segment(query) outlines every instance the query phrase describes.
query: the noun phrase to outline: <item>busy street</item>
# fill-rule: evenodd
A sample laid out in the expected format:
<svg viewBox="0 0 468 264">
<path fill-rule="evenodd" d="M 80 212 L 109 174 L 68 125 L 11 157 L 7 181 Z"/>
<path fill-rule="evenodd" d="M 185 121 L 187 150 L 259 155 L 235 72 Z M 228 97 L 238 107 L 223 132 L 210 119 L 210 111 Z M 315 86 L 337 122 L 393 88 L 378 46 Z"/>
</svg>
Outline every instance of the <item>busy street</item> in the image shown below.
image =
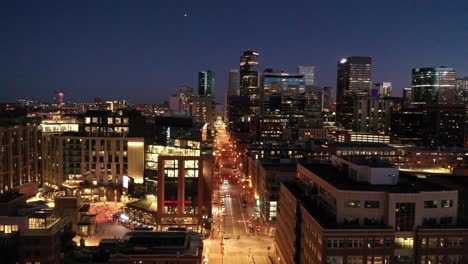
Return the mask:
<svg viewBox="0 0 468 264">
<path fill-rule="evenodd" d="M 242 168 L 242 164 L 239 153 L 237 153 L 234 145 L 226 131 L 223 123 L 217 122 L 216 126 L 215 149 L 215 156 L 214 190 L 212 200 L 212 204 L 214 219 L 214 224 L 210 238 L 204 242 L 205 255 L 209 256 L 209 263 L 271 263 L 269 257 L 273 252 L 273 237 L 268 231 L 258 220 L 254 211 L 254 199 L 251 193 L 248 179 L 244 174 Z"/>
</svg>

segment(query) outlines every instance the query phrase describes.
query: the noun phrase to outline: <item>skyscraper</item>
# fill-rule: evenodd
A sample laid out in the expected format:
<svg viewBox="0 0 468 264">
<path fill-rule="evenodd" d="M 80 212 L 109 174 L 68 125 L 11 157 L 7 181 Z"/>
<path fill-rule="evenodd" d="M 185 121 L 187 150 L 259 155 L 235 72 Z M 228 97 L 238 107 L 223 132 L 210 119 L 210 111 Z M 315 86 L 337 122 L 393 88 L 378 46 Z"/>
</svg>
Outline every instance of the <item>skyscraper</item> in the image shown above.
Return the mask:
<svg viewBox="0 0 468 264">
<path fill-rule="evenodd" d="M 456 81 L 456 86 L 458 102 L 460 104 L 468 104 L 468 77 L 464 77 L 466 78 L 457 78 Z"/>
<path fill-rule="evenodd" d="M 380 83 L 375 83 L 372 85 L 371 92 L 371 96 L 374 97 L 389 97 L 391 96 L 392 88 L 391 82 L 378 82 Z"/>
<path fill-rule="evenodd" d="M 304 75 L 305 85 L 308 86 L 312 86 L 314 85 L 315 77 L 315 66 L 298 66 L 298 73 Z"/>
<path fill-rule="evenodd" d="M 214 98 L 215 78 L 215 73 L 212 71 L 208 70 L 206 71 L 202 71 L 198 73 L 199 86 L 198 87 L 198 95 L 201 97 L 209 97 Z"/>
<path fill-rule="evenodd" d="M 346 129 L 353 129 L 354 97 L 368 96 L 370 95 L 371 81 L 371 57 L 347 57 L 349 58 L 344 58 L 338 61 L 337 78 L 337 100 L 336 104 L 337 122 L 342 127 Z"/>
<path fill-rule="evenodd" d="M 332 112 L 333 110 L 333 104 L 332 91 L 332 87 L 326 86 L 324 87 L 323 88 L 322 109 L 322 111 L 327 112 Z"/>
<path fill-rule="evenodd" d="M 259 99 L 260 95 L 258 78 L 258 61 L 259 53 L 255 51 L 249 50 L 243 52 L 243 54 L 240 58 L 240 96 L 248 97 L 250 101 L 250 112 L 253 114 L 258 114 L 260 109 L 259 106 Z"/>
<path fill-rule="evenodd" d="M 229 72 L 229 74 L 228 79 L 229 77 L 228 83 L 227 96 L 237 96 L 239 93 L 239 71 L 236 69 L 231 69 Z"/>
<path fill-rule="evenodd" d="M 456 90 L 456 82 L 455 77 L 456 73 L 453 68 L 441 67 L 437 68 L 414 68 L 412 71 L 412 81 L 413 103 L 426 104 L 451 104 L 455 103 L 457 99 Z"/>
</svg>

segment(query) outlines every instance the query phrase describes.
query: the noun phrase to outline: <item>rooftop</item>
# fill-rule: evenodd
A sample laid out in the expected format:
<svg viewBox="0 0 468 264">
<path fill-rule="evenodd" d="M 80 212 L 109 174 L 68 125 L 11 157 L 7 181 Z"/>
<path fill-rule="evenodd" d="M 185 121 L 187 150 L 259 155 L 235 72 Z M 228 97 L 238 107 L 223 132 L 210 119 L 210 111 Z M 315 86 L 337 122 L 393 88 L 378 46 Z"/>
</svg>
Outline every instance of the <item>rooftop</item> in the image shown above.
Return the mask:
<svg viewBox="0 0 468 264">
<path fill-rule="evenodd" d="M 304 182 L 297 180 L 285 181 L 282 183 L 295 197 L 308 212 L 323 228 L 334 229 L 386 229 L 393 230 L 391 227 L 387 226 L 382 223 L 377 223 L 373 225 L 354 225 L 338 224 L 336 221 L 336 216 L 330 214 L 326 208 L 324 208 L 318 196 L 313 194 Z"/>
<path fill-rule="evenodd" d="M 365 158 L 361 156 L 340 156 L 338 157 L 342 159 L 357 165 L 360 166 L 366 166 L 374 168 L 391 168 L 395 167 L 395 166 L 381 159 L 375 157 L 371 158 Z"/>
<path fill-rule="evenodd" d="M 316 175 L 336 188 L 341 190 L 358 191 L 371 191 L 376 192 L 399 193 L 410 193 L 429 192 L 446 191 L 453 190 L 434 183 L 432 183 L 416 177 L 408 173 L 400 172 L 399 182 L 394 185 L 374 185 L 364 182 L 356 182 L 340 173 L 338 169 L 331 165 L 325 164 L 302 164 L 300 165 L 312 172 Z"/>
</svg>

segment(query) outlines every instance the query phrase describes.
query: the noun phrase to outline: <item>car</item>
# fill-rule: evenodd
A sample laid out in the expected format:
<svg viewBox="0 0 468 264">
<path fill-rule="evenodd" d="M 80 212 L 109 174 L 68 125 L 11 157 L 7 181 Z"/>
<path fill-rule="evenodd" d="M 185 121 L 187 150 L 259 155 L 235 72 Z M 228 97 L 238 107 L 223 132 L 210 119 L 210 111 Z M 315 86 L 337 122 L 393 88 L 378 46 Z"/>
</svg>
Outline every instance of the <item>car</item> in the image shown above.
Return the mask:
<svg viewBox="0 0 468 264">
<path fill-rule="evenodd" d="M 230 197 L 231 196 L 229 192 L 228 194 L 227 192 L 226 197 Z"/>
</svg>

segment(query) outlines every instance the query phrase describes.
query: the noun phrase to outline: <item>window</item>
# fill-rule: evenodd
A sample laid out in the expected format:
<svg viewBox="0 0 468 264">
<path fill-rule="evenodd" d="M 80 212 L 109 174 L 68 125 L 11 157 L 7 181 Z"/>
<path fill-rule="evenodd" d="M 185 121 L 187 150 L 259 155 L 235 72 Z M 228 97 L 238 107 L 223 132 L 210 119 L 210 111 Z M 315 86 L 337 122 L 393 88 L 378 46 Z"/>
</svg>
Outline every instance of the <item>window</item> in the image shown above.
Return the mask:
<svg viewBox="0 0 468 264">
<path fill-rule="evenodd" d="M 424 201 L 424 208 L 437 208 L 437 200 L 430 200 L 428 201 Z"/>
<path fill-rule="evenodd" d="M 440 220 L 440 224 L 447 225 L 453 224 L 452 223 L 452 217 L 441 217 Z"/>
<path fill-rule="evenodd" d="M 350 200 L 346 202 L 345 206 L 349 208 L 360 208 L 360 201 L 358 200 Z"/>
<path fill-rule="evenodd" d="M 328 239 L 327 242 L 327 247 L 330 248 L 344 248 L 344 240 L 342 239 Z"/>
<path fill-rule="evenodd" d="M 108 117 L 107 120 L 108 125 L 109 124 L 113 124 L 113 117 Z"/>
<path fill-rule="evenodd" d="M 448 263 L 451 264 L 462 264 L 463 262 L 462 263 L 463 259 L 463 256 L 461 255 L 449 255 L 448 258 Z"/>
<path fill-rule="evenodd" d="M 428 240 L 428 247 L 431 248 L 436 248 L 438 247 L 437 238 L 438 237 L 430 237 Z"/>
<path fill-rule="evenodd" d="M 379 201 L 365 201 L 365 208 L 379 208 L 379 203 L 380 205 Z"/>
<path fill-rule="evenodd" d="M 326 263 L 329 264 L 342 264 L 343 262 L 343 257 L 341 256 L 327 256 L 326 259 Z"/>
<path fill-rule="evenodd" d="M 448 208 L 453 207 L 453 200 L 441 200 L 441 207 L 444 208 Z"/>
<path fill-rule="evenodd" d="M 464 238 L 460 237 L 449 237 L 451 238 L 447 238 L 446 243 L 447 247 L 452 248 L 459 248 L 464 246 Z"/>
<path fill-rule="evenodd" d="M 347 263 L 350 264 L 362 264 L 363 262 L 363 256 L 348 256 L 347 259 Z"/>
<path fill-rule="evenodd" d="M 408 238 L 396 237 L 395 240 L 395 244 L 397 248 L 405 248 L 412 249 L 413 247 L 413 242 L 414 242 L 413 238 Z"/>
<path fill-rule="evenodd" d="M 185 163 L 185 177 L 197 178 L 198 176 L 198 160 L 186 160 Z"/>
<path fill-rule="evenodd" d="M 415 203 L 396 202 L 395 217 L 395 230 L 398 231 L 412 231 L 414 227 L 415 221 Z"/>
<path fill-rule="evenodd" d="M 346 241 L 347 247 L 348 248 L 362 248 L 364 245 L 364 243 L 363 239 L 350 239 Z M 349 260 L 348 261 L 349 263 Z"/>
</svg>

